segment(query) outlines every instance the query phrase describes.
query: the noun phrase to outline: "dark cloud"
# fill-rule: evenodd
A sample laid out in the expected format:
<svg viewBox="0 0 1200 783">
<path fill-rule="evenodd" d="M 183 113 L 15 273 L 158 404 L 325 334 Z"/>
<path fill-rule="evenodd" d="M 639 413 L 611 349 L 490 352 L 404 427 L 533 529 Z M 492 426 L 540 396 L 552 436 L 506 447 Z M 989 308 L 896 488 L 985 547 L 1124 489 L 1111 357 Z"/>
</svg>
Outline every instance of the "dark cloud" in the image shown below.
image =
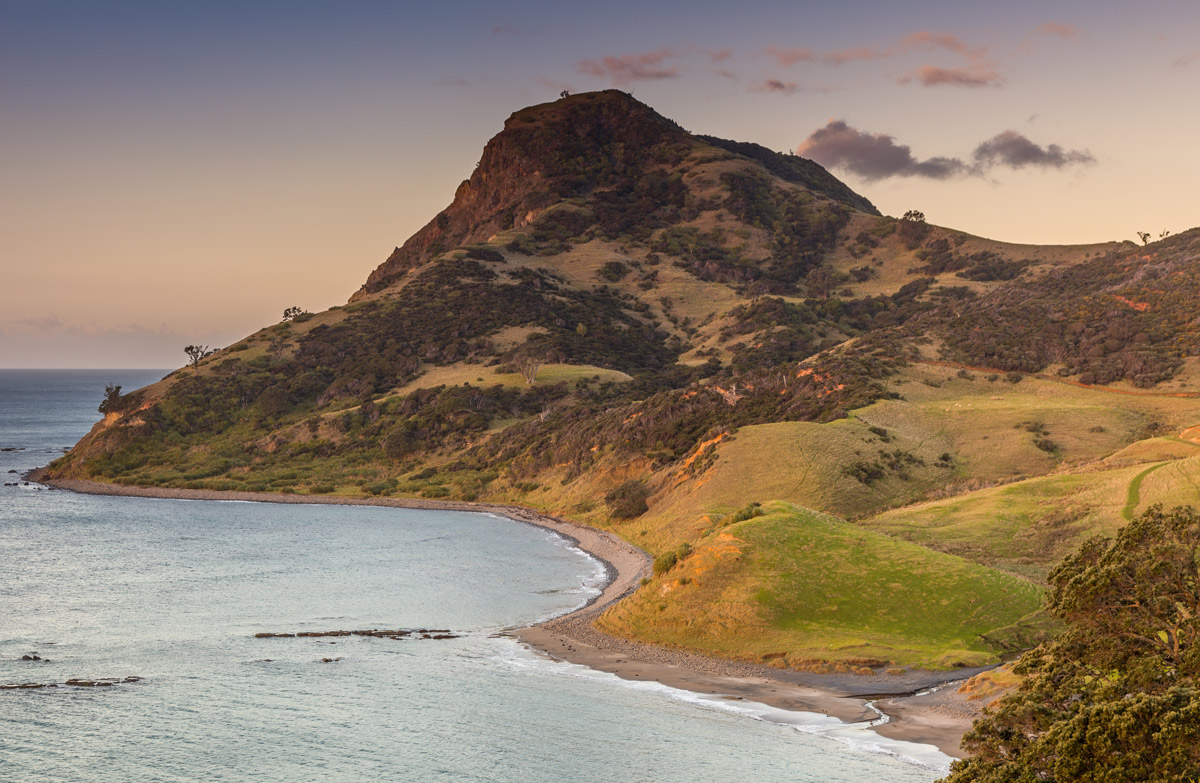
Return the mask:
<svg viewBox="0 0 1200 783">
<path fill-rule="evenodd" d="M 768 79 L 751 88 L 752 91 L 759 92 L 766 92 L 786 94 L 794 94 L 801 91 L 801 87 L 795 82 L 787 82 L 777 79 Z"/>
<path fill-rule="evenodd" d="M 973 88 L 1003 86 L 1004 78 L 994 70 L 982 65 L 972 65 L 960 68 L 944 68 L 932 66 L 925 66 L 912 73 L 905 75 L 898 80 L 901 85 L 915 81 L 926 87 L 947 86 L 957 86 Z"/>
<path fill-rule="evenodd" d="M 1071 165 L 1084 165 L 1096 163 L 1095 157 L 1085 150 L 1065 150 L 1057 144 L 1051 144 L 1043 148 L 1015 130 L 1006 130 L 977 146 L 973 154 L 973 159 L 981 166 L 988 168 L 1000 166 L 1016 169 L 1028 167 L 1047 168 L 1061 168 Z"/>
<path fill-rule="evenodd" d="M 582 74 L 609 79 L 615 84 L 621 85 L 636 81 L 674 78 L 679 75 L 678 67 L 665 65 L 667 60 L 679 56 L 672 49 L 664 48 L 657 51 L 634 55 L 608 56 L 598 60 L 585 60 L 578 63 L 577 68 Z"/>
<path fill-rule="evenodd" d="M 936 157 L 920 160 L 913 155 L 909 146 L 898 144 L 893 136 L 860 131 L 837 119 L 812 133 L 795 151 L 827 167 L 848 171 L 870 182 L 893 177 L 917 177 L 940 180 L 963 176 L 981 176 L 996 168 L 1022 169 L 1027 167 L 1060 169 L 1072 165 L 1088 165 L 1096 161 L 1088 151 L 1066 150 L 1054 143 L 1043 148 L 1016 131 L 1005 131 L 978 145 L 969 163 L 957 157 Z"/>
<path fill-rule="evenodd" d="M 907 145 L 899 145 L 892 136 L 863 132 L 853 128 L 841 120 L 835 120 L 811 134 L 797 149 L 797 153 L 827 167 L 847 170 L 870 182 L 897 176 L 911 176 L 935 179 L 945 179 L 965 173 L 968 168 L 963 161 L 953 158 L 936 157 L 921 161 L 915 158 Z"/>
</svg>

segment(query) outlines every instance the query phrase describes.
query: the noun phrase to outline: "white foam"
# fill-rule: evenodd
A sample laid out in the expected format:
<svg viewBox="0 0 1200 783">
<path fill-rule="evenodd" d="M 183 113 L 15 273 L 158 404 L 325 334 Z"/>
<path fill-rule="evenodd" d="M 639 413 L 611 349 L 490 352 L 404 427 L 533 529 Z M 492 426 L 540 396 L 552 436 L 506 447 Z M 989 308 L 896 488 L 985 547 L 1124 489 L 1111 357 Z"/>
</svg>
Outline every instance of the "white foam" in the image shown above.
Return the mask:
<svg viewBox="0 0 1200 783">
<path fill-rule="evenodd" d="M 833 740 L 860 752 L 886 755 L 906 763 L 942 774 L 948 773 L 952 758 L 934 746 L 891 739 L 872 731 L 871 727 L 887 723 L 888 717 L 868 703 L 881 718 L 870 721 L 848 723 L 821 713 L 786 710 L 761 703 L 684 690 L 653 681 L 625 680 L 616 675 L 573 663 L 546 658 L 513 639 L 499 637 L 497 641 L 501 644 L 493 661 L 515 668 L 532 670 L 542 674 L 583 678 L 644 692 L 654 693 L 701 708 L 736 714 L 744 717 L 788 726 L 800 732 Z"/>
</svg>

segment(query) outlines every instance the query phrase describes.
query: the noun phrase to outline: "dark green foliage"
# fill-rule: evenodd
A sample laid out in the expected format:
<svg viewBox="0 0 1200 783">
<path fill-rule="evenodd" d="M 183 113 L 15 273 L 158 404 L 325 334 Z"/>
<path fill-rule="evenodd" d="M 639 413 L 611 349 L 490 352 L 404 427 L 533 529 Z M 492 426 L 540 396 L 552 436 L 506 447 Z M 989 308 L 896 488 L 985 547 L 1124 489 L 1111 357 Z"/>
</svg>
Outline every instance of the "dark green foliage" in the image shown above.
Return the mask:
<svg viewBox="0 0 1200 783">
<path fill-rule="evenodd" d="M 866 356 L 851 352 L 837 352 L 810 359 L 811 366 L 800 368 L 793 364 L 759 368 L 734 376 L 717 376 L 700 385 L 663 390 L 637 402 L 621 404 L 599 396 L 595 403 L 564 407 L 546 420 L 533 420 L 510 428 L 475 452 L 480 464 L 506 463 L 516 475 L 532 475 L 552 465 L 569 465 L 571 477 L 584 471 L 597 457 L 609 453 L 644 455 L 663 465 L 685 456 L 698 443 L 725 428 L 777 421 L 831 421 L 886 394 L 879 381 L 900 365 L 897 360 Z"/>
<path fill-rule="evenodd" d="M 103 414 L 116 413 L 121 412 L 125 409 L 128 402 L 121 394 L 121 386 L 109 384 L 105 389 L 104 397 L 97 410 Z"/>
<path fill-rule="evenodd" d="M 602 265 L 597 273 L 600 278 L 609 282 L 614 283 L 618 282 L 626 277 L 630 271 L 630 267 L 626 264 L 620 261 L 609 261 Z"/>
<path fill-rule="evenodd" d="M 1054 454 L 1060 449 L 1059 444 L 1048 438 L 1035 438 L 1033 442 L 1036 447 L 1041 450 L 1050 454 Z"/>
<path fill-rule="evenodd" d="M 669 551 L 656 557 L 653 564 L 653 572 L 655 576 L 660 576 L 668 572 L 675 567 L 678 561 L 678 554 L 674 551 Z"/>
<path fill-rule="evenodd" d="M 506 326 L 533 325 L 540 329 L 526 348 L 565 362 L 595 365 L 636 372 L 665 367 L 673 361 L 678 349 L 667 346 L 664 334 L 627 312 L 633 306 L 615 292 L 568 289 L 548 274 L 524 268 L 511 269 L 499 274 L 476 261 L 447 259 L 423 272 L 406 286 L 403 298 L 372 304 L 338 324 L 313 328 L 303 339 L 289 372 L 315 372 L 329 384 L 339 379 L 361 379 L 375 394 L 415 378 L 421 362 L 441 364 L 496 356 L 487 337 Z M 583 323 L 584 335 L 577 329 Z"/>
<path fill-rule="evenodd" d="M 878 459 L 869 462 L 861 460 L 843 468 L 843 474 L 869 486 L 875 482 L 884 479 L 889 475 L 893 475 L 902 480 L 908 480 L 910 476 L 908 470 L 912 467 L 925 465 L 924 460 L 910 452 L 898 449 L 893 451 L 880 450 Z"/>
<path fill-rule="evenodd" d="M 972 756 L 954 764 L 947 783 L 1000 783 L 1136 781 L 1146 783 L 1189 780 L 1200 772 L 1200 516 L 1185 506 L 1167 512 L 1157 505 L 1130 523 L 1114 540 L 1093 539 L 1050 574 L 1049 611 L 1067 624 L 1064 634 L 1023 656 L 1017 670 L 1028 675 L 1015 692 L 1005 697 L 978 721 L 963 743 Z"/>
<path fill-rule="evenodd" d="M 789 182 L 801 185 L 811 190 L 855 209 L 875 215 L 880 214 L 867 199 L 855 193 L 843 183 L 828 173 L 824 168 L 812 161 L 798 156 L 781 154 L 757 144 L 731 141 L 709 136 L 699 136 L 702 140 L 712 145 L 758 162 L 771 173 Z"/>
<path fill-rule="evenodd" d="M 954 361 L 1006 371 L 1039 372 L 1052 363 L 1063 364 L 1064 372 L 1088 384 L 1108 384 L 1123 380 L 1145 388 L 1172 377 L 1184 356 L 1200 354 L 1200 327 L 1195 318 L 1194 291 L 1200 288 L 1200 231 L 1191 231 L 1157 243 L 1155 252 L 1128 249 L 1049 272 L 1026 284 L 1021 278 L 976 300 L 972 307 L 947 309 L 919 322 L 921 329 L 932 330 L 945 341 L 944 356 Z"/>
<path fill-rule="evenodd" d="M 722 526 L 734 524 L 761 516 L 765 514 L 759 502 L 754 502 L 749 504 L 740 510 L 731 514 L 719 521 Z"/>
<path fill-rule="evenodd" d="M 919 247 L 930 233 L 931 227 L 926 223 L 925 216 L 922 212 L 915 210 L 908 210 L 896 224 L 896 232 L 906 247 L 911 250 Z"/>
<path fill-rule="evenodd" d="M 505 260 L 504 255 L 495 249 L 485 246 L 473 246 L 467 248 L 465 254 L 467 258 L 486 262 L 499 263 Z"/>
<path fill-rule="evenodd" d="M 627 519 L 637 517 L 648 511 L 647 499 L 653 492 L 644 480 L 628 480 L 605 495 L 605 502 L 609 506 L 610 516 L 614 519 Z"/>
</svg>

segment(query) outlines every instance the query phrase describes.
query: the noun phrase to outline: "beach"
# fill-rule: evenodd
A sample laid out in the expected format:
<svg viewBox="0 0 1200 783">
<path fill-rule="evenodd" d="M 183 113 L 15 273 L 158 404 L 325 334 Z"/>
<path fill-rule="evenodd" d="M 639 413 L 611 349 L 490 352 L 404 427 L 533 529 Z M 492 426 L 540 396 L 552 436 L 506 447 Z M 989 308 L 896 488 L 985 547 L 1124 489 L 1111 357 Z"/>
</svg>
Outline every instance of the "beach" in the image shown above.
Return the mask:
<svg viewBox="0 0 1200 783">
<path fill-rule="evenodd" d="M 711 657 L 610 636 L 597 629 L 593 622 L 606 608 L 637 589 L 642 579 L 651 575 L 650 555 L 608 532 L 518 506 L 484 503 L 384 497 L 350 498 L 335 496 L 136 487 L 73 479 L 47 480 L 39 469 L 27 478 L 59 489 L 89 494 L 196 500 L 372 506 L 490 513 L 553 531 L 603 563 L 607 573 L 606 586 L 587 605 L 532 627 L 511 629 L 507 634 L 547 656 L 611 673 L 627 680 L 658 682 L 679 689 L 766 704 L 780 709 L 821 713 L 848 722 L 874 721 L 882 711 L 890 720 L 873 728 L 884 737 L 934 746 L 949 756 L 962 758 L 961 739 L 982 706 L 959 695 L 953 683 L 986 669 L 928 672 L 907 670 L 903 675 L 813 674 Z"/>
</svg>

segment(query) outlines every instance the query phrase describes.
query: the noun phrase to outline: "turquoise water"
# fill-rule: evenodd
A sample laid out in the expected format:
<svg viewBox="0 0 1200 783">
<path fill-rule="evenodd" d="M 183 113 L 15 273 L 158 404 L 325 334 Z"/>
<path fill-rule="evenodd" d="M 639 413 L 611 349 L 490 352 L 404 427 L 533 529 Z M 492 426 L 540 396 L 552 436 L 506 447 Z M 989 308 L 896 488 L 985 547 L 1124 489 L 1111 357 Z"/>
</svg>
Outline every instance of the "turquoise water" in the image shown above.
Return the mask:
<svg viewBox="0 0 1200 783">
<path fill-rule="evenodd" d="M 0 487 L 0 682 L 61 682 L 69 678 L 140 677 L 140 681 L 111 687 L 0 691 L 0 781 L 345 781 L 372 780 L 499 781 L 932 781 L 949 760 L 927 747 L 881 741 L 873 733 L 829 719 L 703 697 L 546 660 L 496 632 L 571 609 L 589 598 L 602 572 L 597 563 L 544 530 L 484 514 L 386 509 L 92 497 L 21 485 Z M 162 373 L 0 372 L 0 449 L 0 471 L 8 482 L 59 453 L 92 425 L 106 381 L 136 388 Z M 254 633 L 373 628 L 449 628 L 462 636 L 448 640 L 345 638 L 255 639 Z M 18 660 L 34 651 L 50 663 Z"/>
</svg>

